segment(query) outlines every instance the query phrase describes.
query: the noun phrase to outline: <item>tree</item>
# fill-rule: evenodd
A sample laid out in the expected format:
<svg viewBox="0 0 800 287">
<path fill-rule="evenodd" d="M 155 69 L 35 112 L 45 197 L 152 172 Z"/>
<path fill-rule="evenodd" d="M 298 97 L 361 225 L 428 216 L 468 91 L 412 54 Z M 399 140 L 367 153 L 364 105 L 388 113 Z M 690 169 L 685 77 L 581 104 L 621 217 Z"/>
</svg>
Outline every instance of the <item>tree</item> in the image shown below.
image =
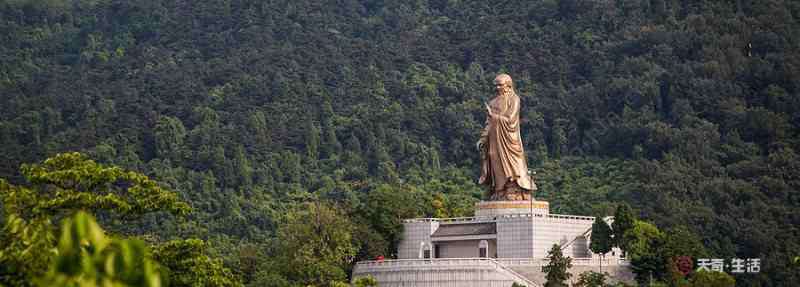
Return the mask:
<svg viewBox="0 0 800 287">
<path fill-rule="evenodd" d="M 705 248 L 701 238 L 692 232 L 685 226 L 675 226 L 677 227 L 668 228 L 664 233 L 664 254 L 671 258 L 679 256 L 689 256 L 693 258 L 708 258 L 710 255 Z"/>
<path fill-rule="evenodd" d="M 165 211 L 178 215 L 186 214 L 190 209 L 186 203 L 180 201 L 175 193 L 163 189 L 154 181 L 142 174 L 96 163 L 80 153 L 63 153 L 50 158 L 39 164 L 23 164 L 20 171 L 33 186 L 27 187 L 10 185 L 4 180 L 0 179 L 0 199 L 2 199 L 5 218 L 4 232 L 0 237 L 0 275 L 0 284 L 18 285 L 40 276 L 51 262 L 52 254 L 48 254 L 55 246 L 53 220 L 79 210 L 85 210 L 90 212 L 109 211 L 125 218 L 134 218 L 150 212 Z"/>
<path fill-rule="evenodd" d="M 374 277 L 370 276 L 366 276 L 364 277 L 360 277 L 353 281 L 353 287 L 374 287 L 378 286 L 378 282 L 377 281 Z"/>
<path fill-rule="evenodd" d="M 168 116 L 162 116 L 158 121 L 153 131 L 155 139 L 156 149 L 156 154 L 162 158 L 169 159 L 174 163 L 179 163 L 183 160 L 184 144 L 184 140 L 186 136 L 186 131 L 183 124 L 180 119 Z"/>
<path fill-rule="evenodd" d="M 228 269 L 224 267 L 220 259 L 212 259 L 207 255 L 208 244 L 202 240 L 196 239 L 189 239 L 187 240 L 174 240 L 155 246 L 153 250 L 153 259 L 165 267 L 170 271 L 168 278 L 169 286 L 178 287 L 210 286 L 219 287 L 243 286 L 239 278 Z"/>
<path fill-rule="evenodd" d="M 597 254 L 601 254 L 601 257 L 604 259 L 605 254 L 611 251 L 613 245 L 612 238 L 612 231 L 606 221 L 599 216 L 597 216 L 592 226 L 590 249 L 593 252 Z M 602 274 L 602 259 L 600 265 L 600 271 Z"/>
<path fill-rule="evenodd" d="M 690 281 L 694 286 L 713 287 L 732 287 L 736 285 L 736 280 L 732 276 L 722 272 L 701 270 L 694 273 Z"/>
<path fill-rule="evenodd" d="M 28 286 L 32 282 L 42 282 L 47 286 L 69 286 L 91 282 L 106 282 L 115 286 L 160 286 L 157 282 L 171 283 L 176 286 L 240 286 L 239 278 L 203 253 L 203 242 L 199 240 L 177 241 L 157 247 L 151 262 L 149 248 L 139 240 L 105 237 L 104 232 L 88 213 L 93 212 L 119 216 L 122 220 L 136 218 L 148 213 L 166 211 L 176 215 L 186 215 L 190 209 L 187 204 L 179 200 L 175 193 L 161 188 L 156 182 L 139 173 L 97 163 L 78 153 L 66 153 L 57 155 L 39 164 L 22 165 L 21 171 L 33 187 L 14 186 L 0 179 L 0 196 L 6 218 L 0 240 L 0 284 L 15 286 Z M 61 239 L 56 246 L 53 222 L 63 216 L 68 216 L 77 211 L 75 215 L 63 223 Z M 151 278 L 156 271 L 170 273 L 155 279 Z M 33 278 L 45 278 L 39 281 Z"/>
<path fill-rule="evenodd" d="M 606 273 L 599 273 L 591 271 L 587 271 L 580 274 L 577 282 L 572 287 L 605 287 L 607 286 L 605 282 L 606 278 L 609 275 Z"/>
<path fill-rule="evenodd" d="M 141 173 L 124 170 L 118 167 L 102 165 L 95 162 L 81 153 L 61 153 L 38 164 L 22 164 L 21 172 L 37 192 L 21 187 L 7 186 L 17 191 L 3 195 L 5 200 L 11 201 L 7 209 L 21 214 L 27 217 L 50 216 L 71 210 L 95 210 L 106 209 L 122 215 L 133 217 L 156 211 L 166 211 L 178 215 L 186 215 L 190 210 L 189 206 L 180 200 L 175 193 L 161 188 L 157 183 Z M 17 201 L 15 196 L 32 196 L 24 201 Z"/>
<path fill-rule="evenodd" d="M 407 218 L 412 218 L 421 215 L 417 208 L 413 205 L 407 203 L 416 201 L 412 189 L 384 184 L 382 184 L 369 191 L 365 198 L 361 213 L 365 215 L 364 217 L 377 232 L 390 243 L 389 250 L 386 250 L 387 254 L 392 251 L 395 251 L 400 240 L 403 228 L 402 219 Z"/>
<path fill-rule="evenodd" d="M 568 141 L 566 133 L 564 127 L 566 120 L 562 119 L 555 120 L 551 131 L 552 132 L 551 139 L 551 153 L 554 158 L 560 158 L 564 155 L 566 155 L 568 151 L 566 150 Z"/>
<path fill-rule="evenodd" d="M 306 137 L 305 142 L 306 155 L 308 159 L 312 164 L 316 164 L 316 162 L 319 158 L 320 150 L 319 151 L 320 141 L 320 129 L 312 121 L 308 120 L 307 128 L 307 133 Z"/>
<path fill-rule="evenodd" d="M 236 147 L 234 157 L 232 163 L 236 176 L 235 175 L 237 186 L 241 188 L 248 188 L 252 187 L 253 169 L 249 159 L 245 153 L 243 146 L 240 145 Z"/>
<path fill-rule="evenodd" d="M 323 104 L 321 115 L 324 138 L 322 148 L 322 155 L 327 158 L 330 158 L 340 153 L 342 149 L 342 146 L 338 139 L 336 132 L 336 126 L 334 122 L 335 115 L 331 102 L 326 100 Z"/>
<path fill-rule="evenodd" d="M 572 267 L 572 258 L 568 257 L 564 257 L 561 248 L 558 244 L 554 244 L 547 256 L 548 264 L 542 267 L 542 272 L 546 272 L 546 280 L 545 287 L 565 287 L 569 286 L 564 282 L 567 280 L 573 275 L 567 271 Z"/>
<path fill-rule="evenodd" d="M 36 280 L 36 285 L 43 286 L 104 286 L 117 287 L 134 286 L 159 287 L 167 283 L 164 279 L 164 270 L 156 263 L 150 259 L 149 250 L 143 241 L 134 239 L 120 239 L 107 237 L 91 215 L 81 211 L 62 222 L 61 234 L 57 249 L 57 256 L 51 264 L 50 269 L 44 276 Z"/>
<path fill-rule="evenodd" d="M 633 228 L 624 234 L 625 238 L 629 245 L 628 255 L 630 259 L 637 281 L 641 283 L 648 282 L 653 278 L 660 279 L 665 277 L 666 267 L 666 259 L 663 251 L 664 239 L 664 235 L 655 225 L 642 221 L 636 221 Z"/>
<path fill-rule="evenodd" d="M 274 251 L 274 259 L 265 266 L 274 275 L 269 275 L 296 284 L 322 286 L 335 282 L 346 280 L 346 268 L 354 259 L 357 249 L 352 237 L 353 225 L 335 207 L 323 202 L 306 202 L 292 208 L 286 212 L 283 222 L 278 228 L 277 245 Z"/>
<path fill-rule="evenodd" d="M 636 220 L 629 205 L 622 203 L 617 207 L 612 225 L 614 245 L 620 248 L 623 252 L 627 252 L 628 248 L 628 243 L 625 239 L 624 234 L 628 231 L 633 228 L 635 220 Z"/>
<path fill-rule="evenodd" d="M 247 148 L 254 154 L 261 157 L 265 156 L 267 152 L 272 148 L 272 142 L 266 118 L 263 112 L 259 111 L 254 111 L 249 114 L 244 142 L 245 142 Z"/>
</svg>

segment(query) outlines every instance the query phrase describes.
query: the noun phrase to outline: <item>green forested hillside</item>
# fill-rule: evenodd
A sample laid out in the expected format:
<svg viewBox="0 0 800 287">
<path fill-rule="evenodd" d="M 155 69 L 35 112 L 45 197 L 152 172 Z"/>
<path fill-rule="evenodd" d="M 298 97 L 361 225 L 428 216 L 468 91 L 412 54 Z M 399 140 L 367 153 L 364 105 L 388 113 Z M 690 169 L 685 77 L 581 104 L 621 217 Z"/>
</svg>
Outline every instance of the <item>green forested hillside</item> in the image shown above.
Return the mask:
<svg viewBox="0 0 800 287">
<path fill-rule="evenodd" d="M 399 231 L 399 218 L 429 216 L 467 216 L 483 191 L 476 183 L 479 158 L 474 146 L 485 118 L 482 106 L 492 95 L 491 81 L 498 72 L 511 73 L 522 100 L 522 131 L 530 163 L 540 188 L 536 198 L 550 201 L 554 213 L 611 215 L 618 203 L 628 202 L 639 216 L 663 228 L 686 228 L 701 240 L 713 258 L 762 258 L 762 272 L 734 276 L 740 286 L 793 286 L 800 281 L 800 270 L 791 264 L 800 249 L 800 2 L 773 0 L 682 1 L 678 0 L 409 1 L 209 0 L 0 0 L 0 176 L 15 184 L 25 184 L 18 167 L 66 151 L 83 151 L 97 161 L 143 172 L 177 193 L 195 209 L 186 220 L 159 213 L 124 223 L 99 215 L 102 224 L 122 233 L 146 234 L 160 241 L 193 236 L 208 240 L 214 252 L 250 286 L 309 284 L 345 279 L 353 261 L 391 254 Z M 316 224 L 300 228 L 313 217 Z"/>
</svg>

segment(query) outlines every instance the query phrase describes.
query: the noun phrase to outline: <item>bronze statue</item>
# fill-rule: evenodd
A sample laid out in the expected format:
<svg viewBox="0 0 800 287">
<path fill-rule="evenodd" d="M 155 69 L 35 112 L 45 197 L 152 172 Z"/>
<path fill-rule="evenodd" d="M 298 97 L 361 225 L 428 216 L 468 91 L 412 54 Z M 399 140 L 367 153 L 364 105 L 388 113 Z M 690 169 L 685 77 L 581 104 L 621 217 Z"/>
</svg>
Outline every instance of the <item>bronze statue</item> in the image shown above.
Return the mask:
<svg viewBox="0 0 800 287">
<path fill-rule="evenodd" d="M 495 78 L 496 96 L 486 105 L 487 113 L 486 125 L 482 132 L 478 145 L 481 155 L 481 175 L 478 183 L 489 186 L 489 200 L 530 200 L 532 192 L 536 190 L 536 186 L 528 173 L 527 164 L 520 133 L 519 113 L 520 109 L 520 100 L 514 90 L 511 77 L 506 74 L 500 74 Z"/>
</svg>

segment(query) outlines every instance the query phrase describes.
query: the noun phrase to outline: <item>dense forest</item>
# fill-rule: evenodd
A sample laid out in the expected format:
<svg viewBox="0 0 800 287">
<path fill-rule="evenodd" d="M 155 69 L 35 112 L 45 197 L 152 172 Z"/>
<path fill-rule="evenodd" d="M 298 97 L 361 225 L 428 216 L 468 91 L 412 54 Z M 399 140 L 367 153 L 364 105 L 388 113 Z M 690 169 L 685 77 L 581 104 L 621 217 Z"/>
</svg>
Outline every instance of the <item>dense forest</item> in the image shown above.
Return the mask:
<svg viewBox="0 0 800 287">
<path fill-rule="evenodd" d="M 143 237 L 155 246 L 186 237 L 207 241 L 207 252 L 246 286 L 301 286 L 346 280 L 354 261 L 395 253 L 401 218 L 469 216 L 484 190 L 476 184 L 479 157 L 475 145 L 486 116 L 482 104 L 492 96 L 492 80 L 499 71 L 511 74 L 522 101 L 522 131 L 530 167 L 536 172 L 537 199 L 550 201 L 553 213 L 612 216 L 619 203 L 629 203 L 637 216 L 665 230 L 680 230 L 700 240 L 710 258 L 761 258 L 761 273 L 735 275 L 739 286 L 793 286 L 800 281 L 800 269 L 791 262 L 800 249 L 800 2 L 775 0 L 602 0 L 482 1 L 436 0 L 400 1 L 362 0 L 315 1 L 305 0 L 0 0 L 0 177 L 16 187 L 40 184 L 23 163 L 37 163 L 62 152 L 80 151 L 96 162 L 142 173 L 189 205 L 191 212 L 179 214 L 156 208 L 135 217 L 120 217 L 103 210 L 94 214 L 101 226 L 112 233 Z M 16 284 L 3 277 L 16 271 L 0 265 L 0 284 Z M 2 223 L 8 227 L 9 202 L 5 202 Z"/>
</svg>

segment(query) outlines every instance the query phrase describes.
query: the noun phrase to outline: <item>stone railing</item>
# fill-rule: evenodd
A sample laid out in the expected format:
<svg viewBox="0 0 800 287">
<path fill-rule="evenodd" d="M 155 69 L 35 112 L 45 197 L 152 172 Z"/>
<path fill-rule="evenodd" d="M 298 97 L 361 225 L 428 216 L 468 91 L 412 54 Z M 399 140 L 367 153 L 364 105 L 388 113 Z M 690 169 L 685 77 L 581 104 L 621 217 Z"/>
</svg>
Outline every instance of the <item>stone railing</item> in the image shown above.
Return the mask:
<svg viewBox="0 0 800 287">
<path fill-rule="evenodd" d="M 588 216 L 569 215 L 551 214 L 534 214 L 534 216 L 539 217 L 543 217 L 557 219 L 566 219 L 577 220 L 594 221 L 596 217 Z"/>
<path fill-rule="evenodd" d="M 433 222 L 437 222 L 446 224 L 449 223 L 474 223 L 491 222 L 495 219 L 491 217 L 456 217 L 454 218 L 422 218 L 406 219 L 402 221 L 405 223 L 412 223 Z"/>
<path fill-rule="evenodd" d="M 497 267 L 512 275 L 514 277 L 521 280 L 526 285 L 529 287 L 533 287 L 542 286 L 542 285 L 537 283 L 518 273 L 512 269 L 497 261 L 493 259 L 490 259 L 495 265 Z"/>
<path fill-rule="evenodd" d="M 591 237 L 591 234 L 592 228 L 590 227 L 579 236 L 577 236 L 567 243 L 562 245 L 561 246 L 561 250 L 566 250 L 566 248 L 569 248 L 578 238 L 582 236 L 588 239 L 592 238 Z"/>
<path fill-rule="evenodd" d="M 495 217 L 481 216 L 476 217 L 466 217 L 444 218 L 416 218 L 403 220 L 404 223 L 414 223 L 433 222 L 437 222 L 445 224 L 450 223 L 470 223 L 491 222 L 495 221 Z M 565 215 L 556 214 L 521 213 L 517 214 L 512 214 L 496 216 L 499 218 L 535 217 L 540 217 L 554 219 L 579 220 L 588 221 L 594 221 L 596 218 L 589 216 Z"/>
<path fill-rule="evenodd" d="M 603 259 L 599 258 L 572 258 L 572 266 L 600 266 L 601 261 L 603 266 L 629 266 L 630 262 L 624 259 L 612 258 Z M 498 258 L 497 261 L 506 266 L 545 266 L 550 261 L 545 258 Z"/>
<path fill-rule="evenodd" d="M 407 259 L 379 260 L 361 261 L 357 262 L 352 275 L 355 276 L 381 270 L 400 270 L 406 268 L 452 267 L 479 267 L 483 266 L 495 269 L 499 272 L 504 273 L 513 278 L 513 281 L 517 281 L 531 287 L 542 286 L 542 285 L 528 279 L 497 260 L 492 258 L 439 258 L 435 259 Z"/>
</svg>

